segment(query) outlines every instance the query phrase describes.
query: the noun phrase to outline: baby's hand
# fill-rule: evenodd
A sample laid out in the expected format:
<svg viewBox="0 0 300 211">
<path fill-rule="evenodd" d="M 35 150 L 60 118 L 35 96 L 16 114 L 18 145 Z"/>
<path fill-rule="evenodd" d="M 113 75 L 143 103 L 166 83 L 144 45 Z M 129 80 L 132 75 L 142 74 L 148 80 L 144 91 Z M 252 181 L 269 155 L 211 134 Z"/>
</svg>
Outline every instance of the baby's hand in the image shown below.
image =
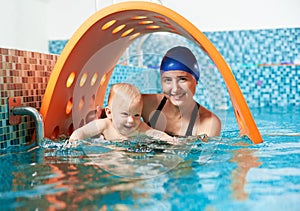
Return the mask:
<svg viewBox="0 0 300 211">
<path fill-rule="evenodd" d="M 169 141 L 166 141 L 170 144 L 175 145 L 181 145 L 184 143 L 178 139 L 180 138 L 175 137 L 171 137 L 173 138 Z"/>
<path fill-rule="evenodd" d="M 64 144 L 63 147 L 64 148 L 72 148 L 78 146 L 78 142 L 74 140 L 70 139 L 67 139 Z"/>
</svg>

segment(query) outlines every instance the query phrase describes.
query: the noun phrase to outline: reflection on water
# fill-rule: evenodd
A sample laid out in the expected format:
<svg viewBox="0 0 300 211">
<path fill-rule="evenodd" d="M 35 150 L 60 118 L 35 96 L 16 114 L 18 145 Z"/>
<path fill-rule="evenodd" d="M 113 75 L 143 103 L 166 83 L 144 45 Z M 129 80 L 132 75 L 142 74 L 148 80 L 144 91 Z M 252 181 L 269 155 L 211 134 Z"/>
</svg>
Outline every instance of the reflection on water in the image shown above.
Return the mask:
<svg viewBox="0 0 300 211">
<path fill-rule="evenodd" d="M 176 165 L 184 159 L 177 154 L 167 152 L 175 149 L 169 145 L 159 145 L 154 142 L 147 144 L 147 141 L 139 140 L 135 140 L 131 141 L 127 140 L 127 141 L 115 144 L 114 142 L 108 142 L 105 146 L 112 150 L 110 150 L 104 153 L 93 153 L 89 152 L 87 155 L 90 160 L 92 164 L 97 165 L 101 168 L 110 173 L 117 176 L 126 178 L 131 179 L 139 179 L 151 177 L 164 173 L 177 166 Z M 86 152 L 85 148 L 82 149 Z M 100 144 L 96 145 L 99 146 Z"/>
<path fill-rule="evenodd" d="M 183 140 L 181 145 L 170 145 L 163 142 L 152 140 L 147 140 L 141 137 L 123 142 L 111 142 L 95 139 L 80 142 L 78 146 L 71 148 L 63 148 L 64 141 L 54 142 L 45 139 L 42 147 L 26 152 L 4 154 L 0 156 L 0 209 L 33 210 L 133 210 L 297 210 L 300 194 L 300 141 L 299 136 L 284 135 L 276 136 L 272 135 L 276 130 L 269 130 L 275 127 L 282 131 L 286 131 L 279 122 L 263 126 L 265 119 L 257 122 L 263 132 L 264 143 L 254 146 L 245 138 L 238 137 L 238 131 L 231 130 L 217 139 L 210 139 L 206 142 L 193 138 Z M 300 132 L 290 129 L 287 134 Z M 260 117 L 264 113 L 259 111 Z M 285 125 L 289 121 L 284 119 Z"/>
<path fill-rule="evenodd" d="M 141 136 L 133 139 L 120 142 L 107 141 L 103 142 L 103 140 L 98 141 L 94 139 L 92 142 L 89 142 L 89 146 L 81 146 L 82 150 L 89 159 L 93 165 L 97 165 L 104 170 L 114 175 L 130 179 L 144 179 L 158 176 L 167 172 L 176 167 L 180 163 L 184 161 L 188 154 L 197 152 L 201 154 L 202 149 L 204 148 L 202 142 L 195 137 L 188 139 L 182 139 L 179 145 L 172 145 L 162 141 L 152 140 Z M 93 149 L 98 148 L 104 149 L 103 153 L 93 152 Z"/>
<path fill-rule="evenodd" d="M 87 141 L 82 141 L 76 148 L 64 148 L 64 142 L 53 142 L 47 139 L 43 143 L 43 147 L 29 152 L 2 157 L 2 165 L 14 162 L 7 166 L 14 166 L 6 178 L 11 178 L 8 185 L 4 185 L 0 194 L 1 200 L 11 200 L 11 204 L 2 204 L 1 208 L 26 207 L 44 209 L 66 209 L 95 208 L 100 209 L 113 208 L 120 209 L 131 208 L 141 208 L 146 205 L 165 209 L 170 198 L 174 198 L 173 191 L 177 191 L 181 195 L 181 176 L 191 177 L 193 171 L 191 165 L 193 156 L 199 157 L 203 152 L 208 160 L 210 151 L 205 148 L 217 147 L 218 142 L 206 144 L 195 138 L 191 138 L 183 141 L 181 145 L 172 145 L 159 141 L 129 140 L 125 142 L 112 142 L 94 139 Z M 152 197 L 157 194 L 166 197 L 162 204 L 160 198 Z M 140 207 L 136 205 L 137 200 L 141 203 Z M 172 189 L 172 191 L 167 190 L 164 186 Z M 176 184 L 174 189 L 172 183 Z"/>
<path fill-rule="evenodd" d="M 246 179 L 248 173 L 251 168 L 260 167 L 261 163 L 258 158 L 254 154 L 253 150 L 246 148 L 243 148 L 236 150 L 233 152 L 233 156 L 230 160 L 230 162 L 232 162 L 236 163 L 237 167 L 236 168 L 232 170 L 231 177 L 231 182 L 232 180 L 231 186 L 233 198 L 239 200 L 244 200 L 248 199 L 248 194 L 245 187 L 247 183 L 247 177 Z"/>
</svg>

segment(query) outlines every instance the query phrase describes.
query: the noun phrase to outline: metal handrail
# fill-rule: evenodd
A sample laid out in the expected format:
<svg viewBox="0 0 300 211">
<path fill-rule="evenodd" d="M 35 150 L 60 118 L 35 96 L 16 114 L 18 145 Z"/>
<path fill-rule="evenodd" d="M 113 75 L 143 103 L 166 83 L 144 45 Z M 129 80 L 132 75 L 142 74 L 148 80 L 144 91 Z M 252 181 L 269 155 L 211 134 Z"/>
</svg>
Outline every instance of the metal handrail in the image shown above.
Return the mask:
<svg viewBox="0 0 300 211">
<path fill-rule="evenodd" d="M 22 106 L 20 107 L 16 107 L 12 108 L 12 111 L 11 111 L 13 115 L 28 115 L 30 116 L 34 119 L 36 127 L 36 141 L 39 146 L 41 145 L 42 140 L 44 137 L 44 123 L 41 114 L 34 108 L 32 107 Z"/>
</svg>

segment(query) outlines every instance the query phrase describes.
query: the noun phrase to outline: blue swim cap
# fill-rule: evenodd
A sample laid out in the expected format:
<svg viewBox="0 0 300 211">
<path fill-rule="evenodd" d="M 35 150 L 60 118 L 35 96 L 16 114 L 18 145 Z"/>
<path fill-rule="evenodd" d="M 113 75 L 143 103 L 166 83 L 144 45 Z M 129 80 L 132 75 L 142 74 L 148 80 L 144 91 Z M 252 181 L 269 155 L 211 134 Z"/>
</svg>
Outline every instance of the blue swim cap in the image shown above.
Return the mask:
<svg viewBox="0 0 300 211">
<path fill-rule="evenodd" d="M 166 54 L 162 60 L 161 64 L 160 69 L 161 74 L 168 71 L 180 70 L 189 73 L 198 81 L 200 74 L 200 73 L 197 61 L 195 57 L 191 51 L 188 48 L 180 46 L 178 46 L 169 50 Z"/>
</svg>

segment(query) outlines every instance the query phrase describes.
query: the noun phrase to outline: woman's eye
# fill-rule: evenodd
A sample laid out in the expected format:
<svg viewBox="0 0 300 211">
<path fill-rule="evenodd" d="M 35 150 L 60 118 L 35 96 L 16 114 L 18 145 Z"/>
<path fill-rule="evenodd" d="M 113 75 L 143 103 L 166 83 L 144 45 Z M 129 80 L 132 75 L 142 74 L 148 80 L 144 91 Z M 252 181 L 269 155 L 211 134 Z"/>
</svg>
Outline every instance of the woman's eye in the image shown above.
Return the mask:
<svg viewBox="0 0 300 211">
<path fill-rule="evenodd" d="M 173 81 L 169 78 L 164 78 L 164 82 L 167 82 L 165 83 L 170 82 Z"/>
</svg>

